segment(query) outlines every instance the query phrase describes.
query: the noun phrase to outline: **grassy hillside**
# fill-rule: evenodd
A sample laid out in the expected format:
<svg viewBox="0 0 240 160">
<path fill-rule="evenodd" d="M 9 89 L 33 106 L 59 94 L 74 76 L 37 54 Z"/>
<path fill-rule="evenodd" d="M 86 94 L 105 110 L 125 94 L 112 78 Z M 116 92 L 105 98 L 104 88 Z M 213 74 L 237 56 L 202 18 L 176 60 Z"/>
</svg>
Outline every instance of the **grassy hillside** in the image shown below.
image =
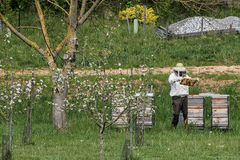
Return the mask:
<svg viewBox="0 0 240 160">
<path fill-rule="evenodd" d="M 191 66 L 212 65 L 234 65 L 239 63 L 240 57 L 240 44 L 240 35 L 211 35 L 191 38 L 169 39 L 161 39 L 154 34 L 155 26 L 148 26 L 145 30 L 142 25 L 138 34 L 128 33 L 127 24 L 115 18 L 108 20 L 95 16 L 90 19 L 83 27 L 79 29 L 79 48 L 76 63 L 78 67 L 88 67 L 90 62 L 97 62 L 105 60 L 108 68 L 117 68 L 120 62 L 123 68 L 136 67 L 142 64 L 146 64 L 152 67 L 157 67 L 172 66 L 178 62 L 182 62 L 187 65 Z M 35 51 L 24 44 L 14 36 L 10 38 L 6 40 L 4 33 L 0 33 L 1 44 L 0 42 L 0 57 L 2 65 L 7 64 L 9 56 L 14 58 L 14 67 L 19 69 L 35 67 L 46 67 L 47 65 L 40 56 Z M 47 18 L 48 29 L 54 46 L 58 44 L 64 35 L 65 31 L 66 23 L 61 17 L 55 16 L 52 18 Z M 41 29 L 21 29 L 21 32 L 37 42 L 44 46 L 43 40 L 41 34 Z M 27 14 L 22 16 L 22 26 L 37 26 L 38 24 L 37 16 Z M 12 18 L 11 21 L 16 23 L 16 19 Z M 63 58 L 59 58 L 58 61 L 61 62 Z M 59 56 L 62 57 L 63 53 Z"/>
</svg>

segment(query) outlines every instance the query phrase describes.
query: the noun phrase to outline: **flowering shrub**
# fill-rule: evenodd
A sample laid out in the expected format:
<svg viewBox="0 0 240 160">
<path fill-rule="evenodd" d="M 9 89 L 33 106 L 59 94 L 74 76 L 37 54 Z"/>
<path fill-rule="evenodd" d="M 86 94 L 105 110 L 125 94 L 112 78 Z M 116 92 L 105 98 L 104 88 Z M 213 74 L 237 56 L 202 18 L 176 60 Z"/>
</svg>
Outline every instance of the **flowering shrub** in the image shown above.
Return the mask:
<svg viewBox="0 0 240 160">
<path fill-rule="evenodd" d="M 138 19 L 140 22 L 144 22 L 144 6 L 142 5 L 137 5 L 133 7 L 130 7 L 124 10 L 119 12 L 119 18 L 122 20 L 130 19 L 130 20 L 134 19 Z M 156 20 L 157 22 L 158 16 L 154 14 L 154 12 L 153 8 L 147 8 L 146 11 L 146 23 L 149 24 L 155 24 Z"/>
<path fill-rule="evenodd" d="M 7 119 L 6 115 L 8 111 L 13 109 L 16 103 L 18 103 L 22 102 L 21 97 L 22 90 L 22 86 L 21 83 L 16 81 L 17 82 L 12 82 L 12 84 L 7 84 L 7 88 L 4 83 L 4 82 L 0 84 L 1 88 L 0 93 L 0 106 L 1 118 Z"/>
<path fill-rule="evenodd" d="M 26 81 L 25 84 L 23 91 L 24 91 L 23 94 L 24 98 L 28 100 L 33 100 L 30 98 L 39 98 L 39 97 L 43 92 L 44 88 L 48 87 L 46 85 L 45 83 L 44 85 L 44 82 L 41 78 L 38 83 L 38 81 L 36 81 L 35 77 L 30 78 L 32 79 Z"/>
<path fill-rule="evenodd" d="M 10 108 L 11 110 L 15 109 L 17 103 L 22 103 L 22 101 L 30 100 L 34 100 L 30 98 L 33 97 L 39 97 L 42 93 L 44 88 L 46 88 L 46 86 L 43 81 L 43 80 L 38 81 L 40 82 L 36 82 L 35 78 L 31 78 L 33 79 L 26 81 L 26 85 L 22 84 L 20 80 L 16 81 L 13 81 L 12 84 L 5 84 L 8 82 L 4 81 L 0 84 L 0 113 L 2 118 L 6 118 L 6 115 Z M 25 107 L 24 110 L 26 109 Z"/>
</svg>

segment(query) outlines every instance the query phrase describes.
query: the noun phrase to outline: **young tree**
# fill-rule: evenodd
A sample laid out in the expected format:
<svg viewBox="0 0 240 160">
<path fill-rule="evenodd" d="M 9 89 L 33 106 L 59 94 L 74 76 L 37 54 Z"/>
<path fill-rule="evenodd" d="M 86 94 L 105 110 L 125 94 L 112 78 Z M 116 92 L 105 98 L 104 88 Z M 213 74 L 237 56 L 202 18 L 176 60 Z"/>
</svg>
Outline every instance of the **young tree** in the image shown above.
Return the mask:
<svg viewBox="0 0 240 160">
<path fill-rule="evenodd" d="M 93 1 L 85 0 L 80 1 L 78 0 L 65 0 L 69 5 L 69 11 L 66 10 L 57 3 L 57 0 L 47 0 L 49 2 L 57 7 L 68 16 L 68 23 L 66 36 L 62 40 L 57 46 L 58 47 L 53 47 L 48 32 L 45 21 L 44 13 L 41 6 L 40 0 L 35 0 L 35 4 L 38 16 L 39 16 L 42 33 L 46 46 L 47 47 L 42 47 L 38 44 L 28 38 L 17 30 L 8 20 L 1 12 L 0 15 L 0 19 L 17 37 L 21 39 L 24 43 L 33 48 L 44 58 L 47 63 L 52 76 L 52 82 L 54 86 L 53 93 L 54 94 L 53 101 L 53 120 L 54 126 L 58 129 L 64 129 L 67 124 L 65 108 L 64 101 L 66 99 L 68 92 L 68 80 L 73 70 L 78 46 L 77 30 L 88 18 L 98 5 L 105 0 L 97 0 Z M 57 58 L 64 47 L 66 51 L 64 55 L 64 58 L 61 69 L 57 64 Z M 78 6 L 81 4 L 80 12 L 78 12 Z"/>
<path fill-rule="evenodd" d="M 22 101 L 21 100 L 22 86 L 20 82 L 15 80 L 14 78 L 14 74 L 9 75 L 7 74 L 4 81 L 0 81 L 0 116 L 3 122 L 2 139 L 2 159 L 5 160 L 11 160 L 12 158 L 12 154 L 13 136 L 13 113 L 15 108 L 16 110 L 17 103 Z"/>
<path fill-rule="evenodd" d="M 42 80 L 37 81 L 34 75 L 34 73 L 32 73 L 32 76 L 30 80 L 27 80 L 23 88 L 22 100 L 23 99 L 25 100 L 27 105 L 24 109 L 26 112 L 26 116 L 24 128 L 23 132 L 23 136 L 22 140 L 23 144 L 32 144 L 32 119 L 33 107 L 35 102 L 38 97 L 39 99 L 40 93 L 41 95 L 43 91 L 46 86 Z"/>
<path fill-rule="evenodd" d="M 84 112 L 95 122 L 99 129 L 99 156 L 100 160 L 104 160 L 104 137 L 106 129 L 115 123 L 122 115 L 127 113 L 130 106 L 131 101 L 135 98 L 130 89 L 130 83 L 128 83 L 127 79 L 118 77 L 119 78 L 114 79 L 110 77 L 105 75 L 104 71 L 100 72 L 97 72 L 97 77 L 93 80 L 79 80 L 75 81 L 74 85 L 76 85 L 74 93 L 74 99 L 75 104 L 69 109 L 76 109 Z M 115 97 L 121 98 L 124 103 L 122 106 L 123 110 L 119 113 L 118 117 L 112 118 L 112 113 L 116 106 L 112 105 Z"/>
</svg>

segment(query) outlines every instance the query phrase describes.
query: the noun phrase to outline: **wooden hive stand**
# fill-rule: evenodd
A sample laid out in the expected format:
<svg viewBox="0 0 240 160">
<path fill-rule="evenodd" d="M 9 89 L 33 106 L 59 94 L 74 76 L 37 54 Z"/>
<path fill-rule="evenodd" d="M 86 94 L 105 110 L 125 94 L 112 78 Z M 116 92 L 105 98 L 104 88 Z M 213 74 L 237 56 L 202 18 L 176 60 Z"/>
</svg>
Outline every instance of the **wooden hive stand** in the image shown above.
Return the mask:
<svg viewBox="0 0 240 160">
<path fill-rule="evenodd" d="M 139 98 L 140 94 L 137 93 L 135 96 L 136 96 L 136 101 L 137 105 L 135 109 L 133 109 L 136 114 L 136 125 L 140 125 L 144 122 L 144 126 L 150 128 L 153 126 L 155 121 L 154 120 L 154 93 L 146 93 L 146 96 Z M 122 97 L 122 95 L 118 94 L 120 95 L 116 95 L 113 99 L 112 106 L 113 104 L 112 117 L 112 121 L 115 121 L 114 124 L 115 127 L 127 127 L 129 124 L 128 111 L 127 109 L 124 113 L 123 111 L 125 110 L 126 106 Z M 141 100 L 144 99 L 144 102 Z"/>
<path fill-rule="evenodd" d="M 204 108 L 204 97 L 196 95 L 189 95 L 188 98 L 188 118 L 187 122 L 188 126 L 200 129 L 204 129 L 205 125 Z"/>
</svg>

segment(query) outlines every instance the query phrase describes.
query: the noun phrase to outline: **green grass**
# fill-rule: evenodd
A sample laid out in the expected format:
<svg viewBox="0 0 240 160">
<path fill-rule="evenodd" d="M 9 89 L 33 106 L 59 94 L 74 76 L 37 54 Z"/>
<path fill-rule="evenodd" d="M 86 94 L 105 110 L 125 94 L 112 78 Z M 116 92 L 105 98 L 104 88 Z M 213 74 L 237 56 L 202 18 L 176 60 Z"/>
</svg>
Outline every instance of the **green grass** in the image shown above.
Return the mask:
<svg viewBox="0 0 240 160">
<path fill-rule="evenodd" d="M 171 130 L 170 128 L 162 126 L 163 122 L 158 121 L 156 129 L 148 130 L 145 133 L 145 145 L 142 147 L 134 147 L 134 155 L 135 159 L 141 159 L 145 160 L 150 159 L 180 159 L 184 160 L 189 159 L 228 159 L 237 160 L 239 157 L 239 140 L 240 142 L 239 134 L 239 130 L 235 130 L 227 132 L 204 130 L 205 131 L 186 130 L 182 128 L 178 128 L 177 130 Z M 21 145 L 20 136 L 16 134 L 20 132 L 20 126 L 15 126 L 14 149 L 14 159 L 19 160 L 67 160 L 71 159 L 75 160 L 84 159 L 89 159 L 91 160 L 98 159 L 98 136 L 95 127 L 85 125 L 83 128 L 79 120 L 76 124 L 71 123 L 71 127 L 67 133 L 59 133 L 52 129 L 51 124 L 34 124 L 34 145 L 26 146 Z M 119 159 L 121 153 L 121 149 L 124 142 L 124 132 L 121 130 L 115 130 L 113 129 L 106 132 L 106 144 L 105 142 L 106 159 Z"/>
<path fill-rule="evenodd" d="M 118 64 L 121 63 L 121 68 L 139 67 L 139 65 L 146 64 L 151 67 L 161 67 L 172 66 L 178 62 L 181 62 L 189 66 L 218 65 L 234 65 L 239 64 L 240 58 L 239 49 L 240 51 L 240 39 L 239 35 L 213 35 L 198 37 L 174 39 L 161 39 L 155 36 L 153 26 L 148 26 L 145 30 L 141 24 L 139 33 L 135 35 L 133 33 L 129 34 L 127 28 L 127 24 L 115 18 L 108 20 L 97 17 L 93 17 L 83 26 L 79 29 L 78 33 L 79 47 L 76 62 L 76 67 L 88 67 L 89 63 L 103 61 L 103 56 L 107 62 L 107 68 L 118 68 Z M 1 41 L 0 46 L 0 57 L 2 65 L 6 65 L 9 57 L 13 57 L 14 61 L 13 66 L 18 69 L 31 68 L 47 67 L 47 64 L 41 56 L 24 44 L 14 36 L 11 37 L 9 45 L 6 41 Z M 53 46 L 57 45 L 65 34 L 65 29 L 66 23 L 58 16 L 53 17 L 55 18 L 48 17 L 47 22 L 51 39 Z M 40 30 L 28 29 L 21 29 L 21 32 L 40 44 L 40 46 L 45 46 L 42 37 Z M 33 20 L 35 16 L 30 16 L 27 14 L 22 16 L 22 26 L 38 25 L 38 20 Z M 4 40 L 4 34 L 0 34 L 0 38 Z M 62 58 L 58 58 L 58 64 L 62 62 Z M 10 20 L 15 23 L 16 19 L 13 18 Z M 62 52 L 61 57 L 64 56 Z"/>
<path fill-rule="evenodd" d="M 157 89 L 155 104 L 156 102 L 156 125 L 151 129 L 147 129 L 145 132 L 145 144 L 141 147 L 134 146 L 134 159 L 145 160 L 173 159 L 190 160 L 205 160 L 218 159 L 223 160 L 228 159 L 235 160 L 239 159 L 240 139 L 240 121 L 239 117 L 240 105 L 239 100 L 235 101 L 233 97 L 239 95 L 239 83 L 222 88 L 221 93 L 230 94 L 231 96 L 231 129 L 228 131 L 210 131 L 210 119 L 209 115 L 210 107 L 208 102 L 206 105 L 207 109 L 206 128 L 203 130 L 185 129 L 183 126 L 179 126 L 175 131 L 170 126 L 172 113 L 171 108 L 171 99 L 169 95 L 169 87 L 165 85 L 154 84 Z M 21 144 L 22 128 L 24 115 L 16 115 L 14 129 L 14 160 L 73 160 L 86 159 L 93 160 L 98 159 L 98 127 L 85 115 L 83 114 L 68 112 L 69 124 L 69 128 L 64 132 L 59 132 L 53 129 L 51 122 L 51 106 L 46 102 L 51 100 L 51 96 L 49 91 L 46 91 L 43 97 L 38 101 L 34 111 L 33 137 L 34 145 L 25 146 Z M 123 129 L 117 129 L 111 128 L 106 131 L 106 141 L 105 145 L 106 159 L 113 160 L 121 159 L 120 158 L 122 147 L 124 143 L 125 133 Z M 156 76 L 148 77 L 155 80 L 166 81 L 166 74 L 158 77 Z M 201 92 L 201 88 L 195 87 L 191 89 L 190 93 L 197 93 Z M 138 79 L 137 75 L 134 79 Z"/>
<path fill-rule="evenodd" d="M 239 35 L 215 35 L 191 38 L 164 40 L 160 39 L 154 35 L 154 27 L 148 26 L 146 30 L 140 26 L 140 31 L 137 35 L 129 34 L 127 30 L 127 26 L 125 22 L 119 22 L 117 19 L 107 20 L 93 18 L 84 25 L 79 31 L 79 53 L 77 56 L 77 67 L 88 67 L 90 62 L 95 62 L 102 61 L 102 57 L 106 58 L 108 68 L 117 68 L 120 62 L 123 68 L 136 67 L 142 64 L 146 64 L 151 67 L 158 67 L 173 66 L 176 62 L 181 62 L 189 66 L 216 65 L 232 65 L 239 64 L 240 56 L 240 39 Z M 134 147 L 134 158 L 141 160 L 177 159 L 188 160 L 195 160 L 203 159 L 212 160 L 218 159 L 223 160 L 228 159 L 235 160 L 239 159 L 240 141 L 240 121 L 239 117 L 240 105 L 239 95 L 240 91 L 239 83 L 235 83 L 220 89 L 220 93 L 231 94 L 231 130 L 226 132 L 209 130 L 210 118 L 208 115 L 206 120 L 207 126 L 205 130 L 201 130 L 185 129 L 181 126 L 175 130 L 170 129 L 171 117 L 171 102 L 167 80 L 168 75 L 155 75 L 147 78 L 161 81 L 161 84 L 153 83 L 156 90 L 156 125 L 151 129 L 145 131 L 145 145 L 141 147 Z M 68 113 L 69 123 L 69 128 L 64 132 L 59 132 L 53 129 L 52 122 L 51 105 L 47 102 L 51 102 L 51 89 L 48 89 L 37 103 L 34 109 L 34 118 L 33 135 L 34 145 L 25 146 L 21 144 L 21 140 L 24 115 L 15 115 L 14 134 L 14 160 L 73 160 L 86 159 L 93 160 L 98 159 L 98 129 L 89 118 L 82 114 L 74 113 Z M 5 36 L 0 32 L 0 64 L 9 67 L 9 64 L 18 69 L 47 67 L 47 63 L 43 60 L 41 56 L 36 54 L 34 50 L 25 45 L 13 35 L 10 40 L 10 44 L 2 40 Z M 106 142 L 105 146 L 106 158 L 110 160 L 120 159 L 121 151 L 125 136 L 124 130 L 111 128 L 106 131 Z M 64 28 L 65 24 L 57 17 L 52 19 L 48 18 L 47 23 L 51 32 L 50 36 L 55 38 L 52 42 L 55 47 L 64 35 Z M 21 31 L 30 38 L 40 43 L 41 46 L 44 46 L 41 36 L 41 31 L 29 29 L 28 30 L 22 29 Z M 22 25 L 26 26 L 31 25 L 38 25 L 38 21 L 31 19 L 27 13 L 23 16 Z M 203 78 L 213 78 L 217 80 L 226 80 L 240 78 L 237 76 L 224 75 L 220 76 L 210 76 L 202 75 Z M 201 88 L 193 87 L 190 93 L 201 93 Z M 221 10 L 220 18 L 230 14 Z M 13 62 L 9 62 L 9 57 L 13 57 Z M 209 112 L 209 103 L 207 103 L 208 110 L 207 115 Z M 238 15 L 240 12 L 231 12 Z M 11 21 L 16 22 L 12 17 Z M 57 61 L 61 62 L 61 58 Z M 133 77 L 136 79 L 140 77 Z"/>
</svg>

